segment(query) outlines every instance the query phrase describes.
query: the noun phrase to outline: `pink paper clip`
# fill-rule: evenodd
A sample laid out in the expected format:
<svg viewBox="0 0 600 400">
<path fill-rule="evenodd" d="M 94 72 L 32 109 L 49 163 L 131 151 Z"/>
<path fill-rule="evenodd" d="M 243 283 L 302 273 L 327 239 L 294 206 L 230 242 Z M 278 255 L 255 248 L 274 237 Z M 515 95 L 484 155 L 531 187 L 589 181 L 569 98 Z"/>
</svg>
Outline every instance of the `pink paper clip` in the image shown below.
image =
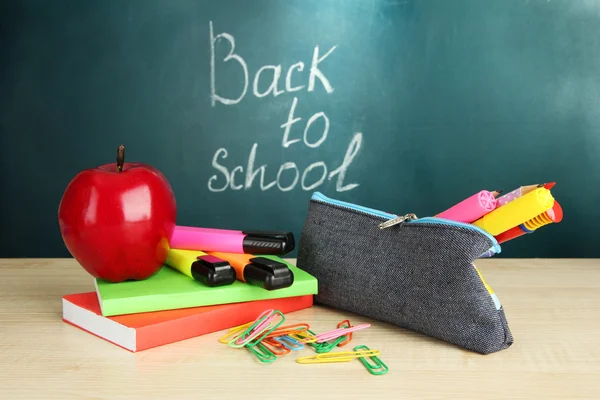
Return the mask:
<svg viewBox="0 0 600 400">
<path fill-rule="evenodd" d="M 236 348 L 243 347 L 247 345 L 254 345 L 264 338 L 255 339 L 258 337 L 262 335 L 266 336 L 275 329 L 283 322 L 285 318 L 282 313 L 278 310 L 269 309 L 260 314 L 256 319 L 252 325 L 230 341 L 228 343 L 229 346 Z M 280 317 L 279 321 L 275 323 L 272 321 L 278 316 Z M 256 339 L 256 340 L 253 344 L 252 342 Z"/>
<path fill-rule="evenodd" d="M 325 342 L 345 335 L 352 332 L 372 326 L 369 324 L 363 324 L 355 326 L 348 328 L 341 328 L 337 329 L 317 335 L 315 337 L 317 343 Z"/>
<path fill-rule="evenodd" d="M 276 315 L 277 314 L 273 314 L 268 316 L 265 320 L 260 323 L 254 328 L 248 332 L 248 336 L 244 339 L 240 337 L 236 342 L 236 344 L 242 344 L 242 342 L 246 340 L 250 341 L 261 333 L 265 331 L 269 325 Z M 261 315 L 256 319 L 259 320 L 263 317 L 265 313 L 269 312 L 273 312 L 273 310 L 268 310 Z"/>
</svg>

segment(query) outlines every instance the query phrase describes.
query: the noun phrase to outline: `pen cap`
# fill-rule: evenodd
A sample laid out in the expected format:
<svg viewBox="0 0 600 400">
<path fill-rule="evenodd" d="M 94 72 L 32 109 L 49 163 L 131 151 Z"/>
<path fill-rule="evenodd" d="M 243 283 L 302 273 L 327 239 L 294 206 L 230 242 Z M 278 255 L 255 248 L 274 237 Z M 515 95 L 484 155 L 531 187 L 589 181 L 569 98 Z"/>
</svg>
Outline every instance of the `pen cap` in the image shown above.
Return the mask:
<svg viewBox="0 0 600 400">
<path fill-rule="evenodd" d="M 552 223 L 557 223 L 561 221 L 563 216 L 562 209 L 556 200 L 552 208 L 530 220 L 523 223 L 526 228 L 533 231 L 545 225 Z"/>
<path fill-rule="evenodd" d="M 506 231 L 495 237 L 499 244 L 503 243 L 528 233 L 532 233 L 537 229 L 545 225 L 552 223 L 559 223 L 563 217 L 562 208 L 556 199 L 552 208 L 534 218 Z"/>
<path fill-rule="evenodd" d="M 191 273 L 193 278 L 211 287 L 222 286 L 232 284 L 236 279 L 236 272 L 228 262 L 212 255 L 205 255 L 198 257 L 191 267 Z"/>
<path fill-rule="evenodd" d="M 246 265 L 244 272 L 244 280 L 248 283 L 254 285 L 261 286 L 265 289 L 270 290 L 282 289 L 290 286 L 293 284 L 294 278 L 293 272 L 284 264 L 273 260 L 262 257 L 258 257 L 250 259 L 251 264 Z"/>
<path fill-rule="evenodd" d="M 553 207 L 554 203 L 554 199 L 549 190 L 542 187 L 534 190 L 502 206 L 487 214 L 473 223 L 475 225 L 483 229 L 492 235 L 496 236 L 517 226 L 543 213 Z"/>
</svg>

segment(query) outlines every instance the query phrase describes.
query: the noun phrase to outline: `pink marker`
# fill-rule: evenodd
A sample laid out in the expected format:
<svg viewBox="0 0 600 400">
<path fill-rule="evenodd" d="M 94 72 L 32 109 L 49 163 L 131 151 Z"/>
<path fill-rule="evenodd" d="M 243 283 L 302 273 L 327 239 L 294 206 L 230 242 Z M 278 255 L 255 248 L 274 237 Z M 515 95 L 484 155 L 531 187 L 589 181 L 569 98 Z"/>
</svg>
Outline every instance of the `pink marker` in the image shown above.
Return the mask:
<svg viewBox="0 0 600 400">
<path fill-rule="evenodd" d="M 206 252 L 221 252 L 245 254 L 257 254 L 284 255 L 292 251 L 295 246 L 295 240 L 292 232 L 245 231 L 230 230 L 206 228 L 182 226 L 176 226 L 173 233 L 170 243 L 170 247 L 175 249 L 198 250 Z"/>
<path fill-rule="evenodd" d="M 465 223 L 471 223 L 482 217 L 496 208 L 497 200 L 491 192 L 486 190 L 482 190 L 436 216 L 437 217 Z"/>
</svg>

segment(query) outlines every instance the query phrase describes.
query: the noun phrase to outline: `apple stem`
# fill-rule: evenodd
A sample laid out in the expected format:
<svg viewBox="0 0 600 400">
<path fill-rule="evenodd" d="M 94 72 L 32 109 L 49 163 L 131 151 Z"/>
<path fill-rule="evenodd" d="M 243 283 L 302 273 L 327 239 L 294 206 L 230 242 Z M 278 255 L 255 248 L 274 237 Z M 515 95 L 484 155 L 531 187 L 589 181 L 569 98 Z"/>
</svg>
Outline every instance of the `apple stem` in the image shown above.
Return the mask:
<svg viewBox="0 0 600 400">
<path fill-rule="evenodd" d="M 118 172 L 122 172 L 122 170 L 124 162 L 124 157 L 125 149 L 124 145 L 121 144 L 118 148 L 117 153 L 117 159 L 116 157 L 117 163 L 117 168 Z"/>
</svg>

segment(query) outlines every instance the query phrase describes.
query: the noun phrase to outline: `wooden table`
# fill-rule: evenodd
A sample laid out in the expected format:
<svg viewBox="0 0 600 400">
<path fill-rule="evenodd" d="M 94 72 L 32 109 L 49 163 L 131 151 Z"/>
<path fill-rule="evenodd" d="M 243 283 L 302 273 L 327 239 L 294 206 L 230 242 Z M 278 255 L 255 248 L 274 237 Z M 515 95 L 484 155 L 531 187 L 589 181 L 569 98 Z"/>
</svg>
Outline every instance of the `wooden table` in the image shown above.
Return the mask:
<svg viewBox="0 0 600 400">
<path fill-rule="evenodd" d="M 511 348 L 491 355 L 483 356 L 383 323 L 317 306 L 288 315 L 288 321 L 308 322 L 318 331 L 329 330 L 348 316 L 354 324 L 370 322 L 374 325 L 360 334 L 360 342 L 381 350 L 383 360 L 391 369 L 386 376 L 371 376 L 359 362 L 323 365 L 302 365 L 295 363 L 295 356 L 287 356 L 270 365 L 260 365 L 247 352 L 234 350 L 217 342 L 220 332 L 137 353 L 131 353 L 61 321 L 61 295 L 94 290 L 91 279 L 72 259 L 0 259 L 0 399 L 197 399 L 228 398 L 261 399 L 305 398 L 476 399 L 599 399 L 600 393 L 600 260 L 544 260 L 540 259 L 482 260 L 477 263 L 489 284 L 494 288 L 504 305 L 515 342 Z M 302 355 L 313 354 L 307 350 Z"/>
</svg>

